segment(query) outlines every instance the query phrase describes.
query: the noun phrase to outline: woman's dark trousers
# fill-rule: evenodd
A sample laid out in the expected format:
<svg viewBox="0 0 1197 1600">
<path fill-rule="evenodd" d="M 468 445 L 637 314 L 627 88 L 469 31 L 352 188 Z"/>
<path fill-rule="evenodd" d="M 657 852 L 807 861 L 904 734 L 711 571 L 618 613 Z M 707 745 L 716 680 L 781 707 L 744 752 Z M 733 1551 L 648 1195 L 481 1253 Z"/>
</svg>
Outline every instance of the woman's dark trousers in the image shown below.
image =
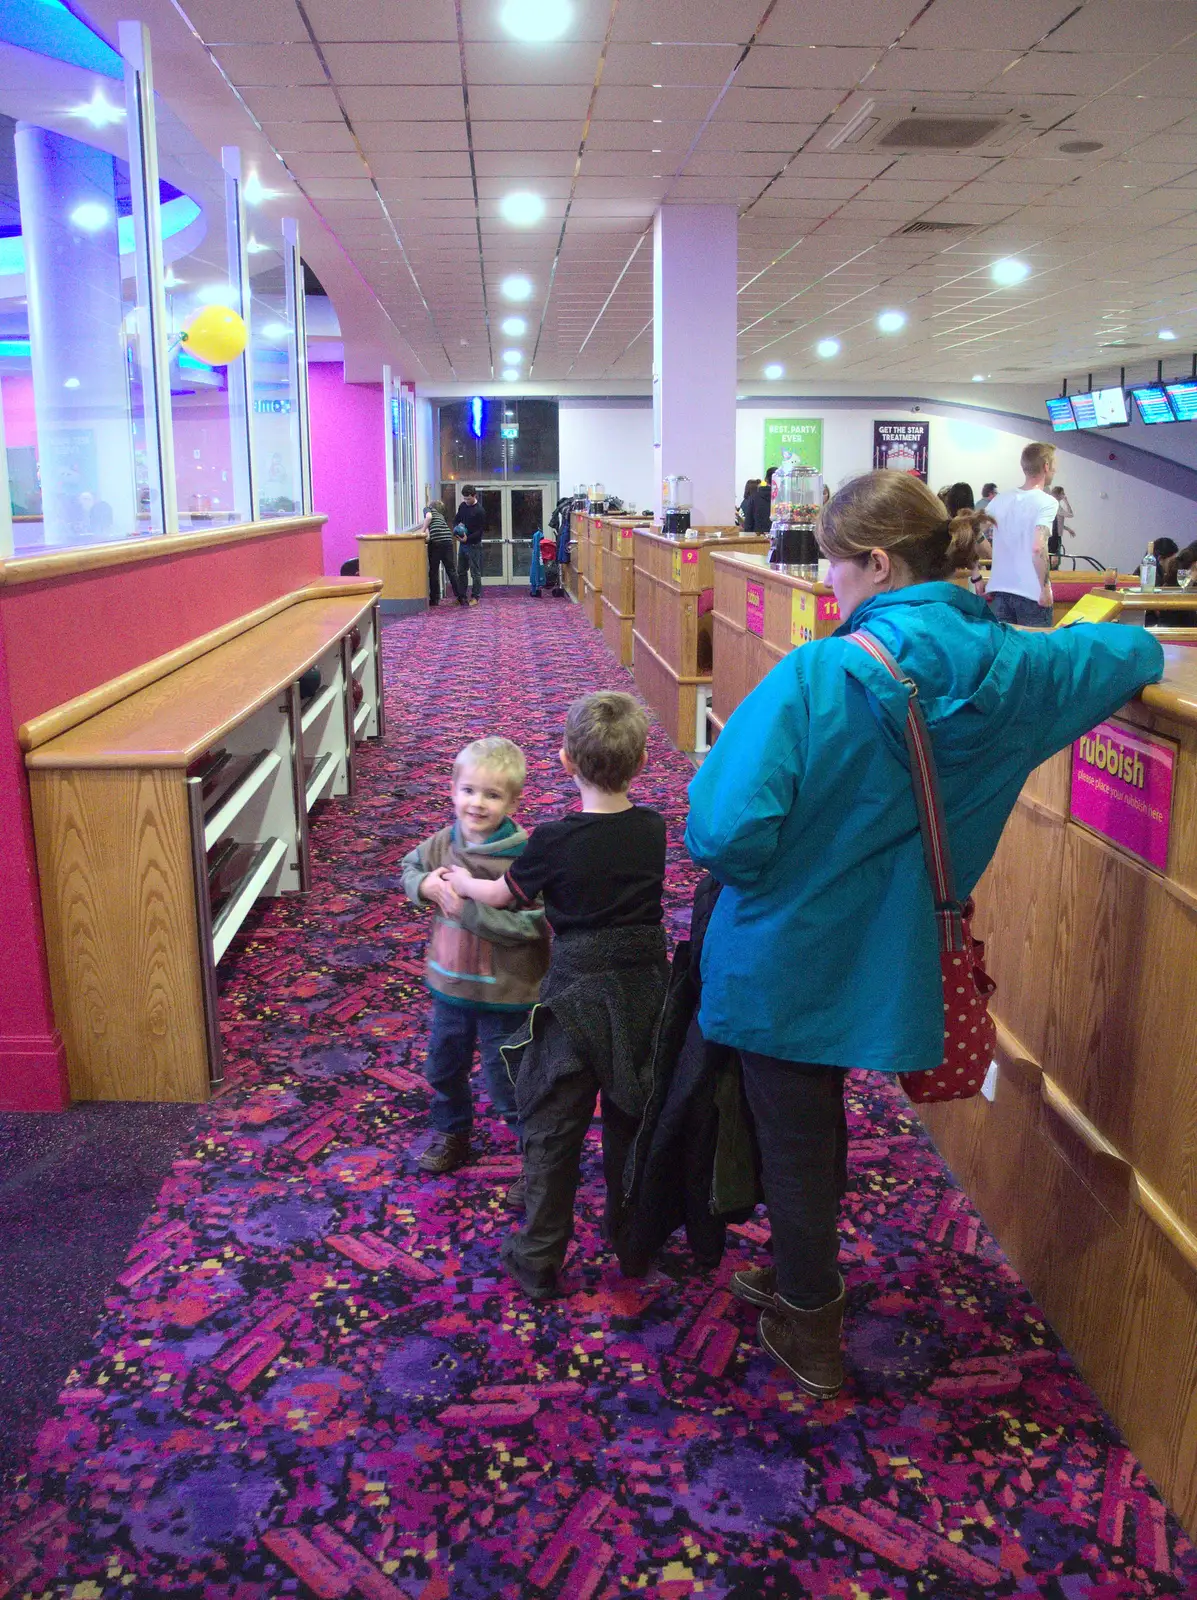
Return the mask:
<svg viewBox="0 0 1197 1600">
<path fill-rule="evenodd" d="M 838 1214 L 847 1186 L 847 1129 L 844 1102 L 844 1070 L 792 1061 L 741 1051 L 745 1087 L 756 1130 L 762 1165 L 762 1180 L 770 1221 L 778 1293 L 791 1304 L 802 1309 L 816 1309 L 837 1298 L 840 1292 Z"/>
</svg>

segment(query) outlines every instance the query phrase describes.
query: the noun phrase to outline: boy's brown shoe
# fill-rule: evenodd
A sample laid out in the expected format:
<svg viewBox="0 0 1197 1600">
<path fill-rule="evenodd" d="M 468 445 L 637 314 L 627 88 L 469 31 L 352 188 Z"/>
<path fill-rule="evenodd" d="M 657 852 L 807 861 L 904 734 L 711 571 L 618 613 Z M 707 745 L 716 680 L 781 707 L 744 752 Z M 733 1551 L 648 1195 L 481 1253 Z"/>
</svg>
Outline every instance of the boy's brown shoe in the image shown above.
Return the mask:
<svg viewBox="0 0 1197 1600">
<path fill-rule="evenodd" d="M 842 1285 L 838 1297 L 819 1308 L 806 1310 L 793 1306 L 778 1294 L 772 1308 L 762 1311 L 758 1321 L 758 1340 L 761 1346 L 779 1362 L 808 1394 L 821 1399 L 833 1398 L 839 1391 L 844 1379 L 841 1345 L 842 1326 L 845 1306 L 845 1294 Z"/>
<path fill-rule="evenodd" d="M 469 1134 L 436 1133 L 425 1152 L 418 1158 L 417 1164 L 421 1170 L 436 1174 L 446 1174 L 454 1171 L 472 1160 L 472 1149 Z"/>
<path fill-rule="evenodd" d="M 739 1299 L 753 1306 L 772 1308 L 776 1292 L 776 1269 L 772 1266 L 741 1269 L 732 1274 L 729 1285 L 732 1291 Z"/>
</svg>

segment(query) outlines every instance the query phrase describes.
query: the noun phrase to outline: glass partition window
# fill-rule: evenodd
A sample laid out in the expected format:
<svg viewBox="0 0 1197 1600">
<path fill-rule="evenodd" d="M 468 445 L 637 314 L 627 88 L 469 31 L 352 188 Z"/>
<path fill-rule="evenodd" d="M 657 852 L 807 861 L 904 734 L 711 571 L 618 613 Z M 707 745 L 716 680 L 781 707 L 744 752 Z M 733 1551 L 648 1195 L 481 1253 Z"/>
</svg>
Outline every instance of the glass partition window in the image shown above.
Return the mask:
<svg viewBox="0 0 1197 1600">
<path fill-rule="evenodd" d="M 144 421 L 137 342 L 142 321 L 138 312 L 127 151 L 118 87 L 105 83 L 95 89 L 113 115 L 99 128 L 80 125 L 80 138 L 32 119 L 0 116 L 0 399 L 15 551 L 29 551 L 161 531 L 150 527 L 144 456 Z"/>
<path fill-rule="evenodd" d="M 230 237 L 225 173 L 172 112 L 157 99 L 156 117 L 160 177 L 163 181 L 163 253 L 167 335 L 171 349 L 169 370 L 176 500 L 179 531 L 216 524 L 252 520 L 244 423 L 234 421 L 231 393 L 234 365 L 212 365 L 196 357 L 182 337 L 192 318 L 206 306 L 223 306 L 239 312 L 241 303 L 235 233 Z"/>
<path fill-rule="evenodd" d="M 298 514 L 302 506 L 302 468 L 295 333 L 294 289 L 289 283 L 281 232 L 268 239 L 265 224 L 259 224 L 261 231 L 252 231 L 248 246 L 251 301 L 251 343 L 253 410 L 253 442 L 258 515 L 265 518 Z"/>
<path fill-rule="evenodd" d="M 478 398 L 439 405 L 441 480 L 459 482 L 480 478 L 556 477 L 558 473 L 558 404 L 552 400 L 506 400 L 502 397 Z"/>
</svg>

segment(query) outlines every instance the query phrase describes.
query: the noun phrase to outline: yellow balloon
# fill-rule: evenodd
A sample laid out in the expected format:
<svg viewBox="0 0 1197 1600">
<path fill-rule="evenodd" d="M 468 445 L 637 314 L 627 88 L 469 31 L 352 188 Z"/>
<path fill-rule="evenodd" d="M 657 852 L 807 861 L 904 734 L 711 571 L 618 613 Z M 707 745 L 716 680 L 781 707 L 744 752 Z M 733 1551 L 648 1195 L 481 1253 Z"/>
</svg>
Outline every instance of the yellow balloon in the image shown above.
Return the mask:
<svg viewBox="0 0 1197 1600">
<path fill-rule="evenodd" d="M 185 348 L 188 354 L 211 366 L 222 366 L 234 360 L 244 351 L 248 336 L 245 323 L 240 315 L 230 307 L 219 305 L 210 305 L 202 308 L 189 323 L 183 337 Z"/>
</svg>

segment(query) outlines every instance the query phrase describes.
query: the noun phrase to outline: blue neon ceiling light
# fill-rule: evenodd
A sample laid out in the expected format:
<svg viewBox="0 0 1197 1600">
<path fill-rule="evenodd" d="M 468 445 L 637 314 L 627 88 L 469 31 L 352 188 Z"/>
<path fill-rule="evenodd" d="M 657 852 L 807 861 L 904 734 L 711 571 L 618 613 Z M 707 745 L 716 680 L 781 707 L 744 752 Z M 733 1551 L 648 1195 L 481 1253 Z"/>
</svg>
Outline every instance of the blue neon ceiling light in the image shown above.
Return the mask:
<svg viewBox="0 0 1197 1600">
<path fill-rule="evenodd" d="M 480 396 L 474 396 L 470 403 L 471 434 L 477 439 L 481 439 L 483 435 L 484 411 L 484 402 Z"/>
<path fill-rule="evenodd" d="M 61 0 L 0 0 L 0 41 L 23 49 L 119 80 L 123 80 L 123 63 L 118 53 L 73 14 Z"/>
</svg>

